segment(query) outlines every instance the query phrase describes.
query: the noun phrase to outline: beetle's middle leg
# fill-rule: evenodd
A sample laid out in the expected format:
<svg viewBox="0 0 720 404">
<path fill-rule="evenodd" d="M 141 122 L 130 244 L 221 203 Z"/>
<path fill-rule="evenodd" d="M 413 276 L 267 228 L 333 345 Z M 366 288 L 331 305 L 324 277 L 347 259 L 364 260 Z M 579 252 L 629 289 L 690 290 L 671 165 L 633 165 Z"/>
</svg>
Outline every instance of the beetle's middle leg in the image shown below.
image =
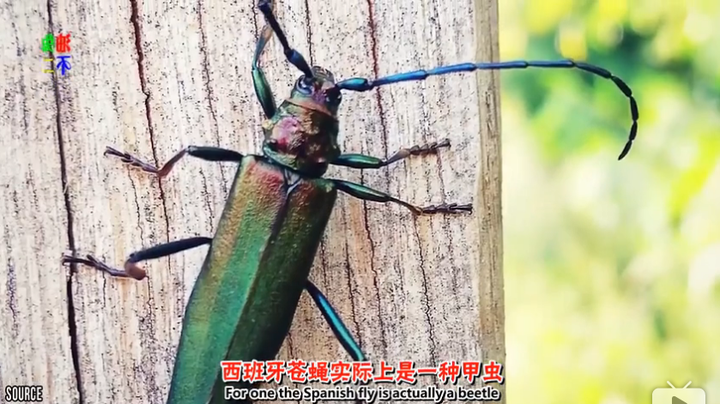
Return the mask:
<svg viewBox="0 0 720 404">
<path fill-rule="evenodd" d="M 436 153 L 439 148 L 450 146 L 450 142 L 447 138 L 438 142 L 434 142 L 400 149 L 390 157 L 384 160 L 376 157 L 360 154 L 343 154 L 330 163 L 334 165 L 343 166 L 360 169 L 378 169 L 411 156 L 422 155 Z"/>
<path fill-rule="evenodd" d="M 151 259 L 161 258 L 204 245 L 212 243 L 212 238 L 206 237 L 193 237 L 162 244 L 132 253 L 125 262 L 124 266 L 124 270 L 113 268 L 104 263 L 99 261 L 91 255 L 87 255 L 86 258 L 79 258 L 66 255 L 62 257 L 62 264 L 68 264 L 77 263 L 86 265 L 103 271 L 115 277 L 133 278 L 137 280 L 143 280 L 147 275 L 146 271 L 138 266 L 137 263 Z"/>
<path fill-rule="evenodd" d="M 367 361 L 366 357 L 357 343 L 353 338 L 350 332 L 344 324 L 338 314 L 327 299 L 312 282 L 307 281 L 305 288 L 312 298 L 335 335 L 338 340 L 354 361 Z"/>
<path fill-rule="evenodd" d="M 244 158 L 242 154 L 231 150 L 215 147 L 193 146 L 188 146 L 176 154 L 159 169 L 153 165 L 144 162 L 134 156 L 127 153 L 121 152 L 108 146 L 103 154 L 118 157 L 124 163 L 139 168 L 144 171 L 155 175 L 160 178 L 167 176 L 177 162 L 186 155 L 188 155 L 208 161 L 219 162 L 239 162 Z"/>
<path fill-rule="evenodd" d="M 354 197 L 364 200 L 386 203 L 390 202 L 398 204 L 407 208 L 417 215 L 444 213 L 451 213 L 472 212 L 472 204 L 461 204 L 453 203 L 449 204 L 433 205 L 424 207 L 420 207 L 401 200 L 384 193 L 365 186 L 360 184 L 342 180 L 333 179 L 331 180 L 338 189 Z"/>
</svg>

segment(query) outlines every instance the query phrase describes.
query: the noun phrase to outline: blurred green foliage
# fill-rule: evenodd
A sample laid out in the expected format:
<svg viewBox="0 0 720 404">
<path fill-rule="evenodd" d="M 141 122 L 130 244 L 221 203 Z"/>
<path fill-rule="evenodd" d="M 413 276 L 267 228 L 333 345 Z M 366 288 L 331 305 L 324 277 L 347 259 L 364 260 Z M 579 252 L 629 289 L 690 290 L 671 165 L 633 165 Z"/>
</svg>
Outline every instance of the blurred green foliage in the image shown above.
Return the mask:
<svg viewBox="0 0 720 404">
<path fill-rule="evenodd" d="M 640 108 L 639 133 L 633 148 L 624 161 L 616 161 L 631 125 L 628 101 L 612 82 L 575 70 L 503 72 L 503 151 L 507 343 L 508 402 L 512 404 L 650 404 L 653 389 L 673 384 L 705 388 L 708 403 L 720 403 L 720 3 L 716 0 L 595 0 L 500 0 L 501 60 L 569 57 L 601 65 L 626 81 L 632 88 Z"/>
</svg>

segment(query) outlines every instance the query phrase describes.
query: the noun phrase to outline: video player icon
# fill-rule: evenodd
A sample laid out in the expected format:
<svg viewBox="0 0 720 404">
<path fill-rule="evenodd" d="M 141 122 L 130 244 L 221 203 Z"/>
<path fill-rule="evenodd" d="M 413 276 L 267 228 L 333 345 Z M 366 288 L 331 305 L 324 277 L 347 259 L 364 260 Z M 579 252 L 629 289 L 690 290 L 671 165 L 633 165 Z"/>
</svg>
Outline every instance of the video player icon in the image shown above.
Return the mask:
<svg viewBox="0 0 720 404">
<path fill-rule="evenodd" d="M 706 396 L 704 390 L 699 388 L 687 388 L 692 382 L 688 382 L 681 390 L 676 388 L 668 381 L 671 388 L 658 388 L 653 391 L 652 396 L 652 404 L 706 404 Z"/>
</svg>

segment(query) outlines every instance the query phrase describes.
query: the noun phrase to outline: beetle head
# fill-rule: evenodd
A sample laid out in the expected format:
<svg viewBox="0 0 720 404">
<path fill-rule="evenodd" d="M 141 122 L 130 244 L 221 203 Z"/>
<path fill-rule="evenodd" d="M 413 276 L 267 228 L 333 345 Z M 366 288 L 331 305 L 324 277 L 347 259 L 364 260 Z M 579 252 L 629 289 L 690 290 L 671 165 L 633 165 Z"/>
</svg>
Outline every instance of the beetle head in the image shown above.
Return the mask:
<svg viewBox="0 0 720 404">
<path fill-rule="evenodd" d="M 293 104 L 322 113 L 336 119 L 337 112 L 341 101 L 341 93 L 337 87 L 333 73 L 319 66 L 312 66 L 313 77 L 308 77 L 305 75 L 300 76 L 292 90 L 290 97 L 287 101 Z"/>
<path fill-rule="evenodd" d="M 340 149 L 337 142 L 338 128 L 337 112 L 341 99 L 332 73 L 323 68 L 315 66 L 312 70 L 313 76 L 302 75 L 297 81 L 289 97 L 280 106 L 276 115 L 264 122 L 265 141 L 263 147 L 264 154 L 276 162 L 308 175 L 321 176 L 327 169 L 328 165 L 340 155 Z"/>
</svg>

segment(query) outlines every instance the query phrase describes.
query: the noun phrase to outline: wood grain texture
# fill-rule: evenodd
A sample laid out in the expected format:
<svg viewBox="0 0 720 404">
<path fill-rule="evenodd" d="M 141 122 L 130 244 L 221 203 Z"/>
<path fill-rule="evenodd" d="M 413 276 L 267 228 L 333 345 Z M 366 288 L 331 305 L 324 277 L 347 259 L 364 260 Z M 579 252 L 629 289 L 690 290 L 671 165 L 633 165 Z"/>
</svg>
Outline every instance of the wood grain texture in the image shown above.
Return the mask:
<svg viewBox="0 0 720 404">
<path fill-rule="evenodd" d="M 480 275 L 479 290 L 479 325 L 482 357 L 496 360 L 505 365 L 506 354 L 505 343 L 505 328 L 504 282 L 502 268 L 503 246 L 501 188 L 502 173 L 500 131 L 501 131 L 500 106 L 499 72 L 482 72 L 477 75 L 478 103 L 481 124 L 479 152 L 482 158 L 477 166 L 475 204 L 476 210 L 475 221 L 480 241 L 475 263 Z M 480 60 L 499 61 L 498 22 L 498 4 L 493 1 L 474 0 L 476 13 L 476 57 Z M 499 385 L 493 384 L 502 393 L 502 403 L 507 402 L 505 384 Z"/>
<path fill-rule="evenodd" d="M 0 384 L 43 384 L 52 403 L 165 402 L 184 308 L 207 248 L 202 248 L 144 264 L 150 278 L 142 282 L 115 279 L 81 266 L 72 275 L 58 263 L 60 254 L 71 247 L 120 265 L 130 252 L 170 240 L 213 234 L 236 166 L 184 159 L 162 183 L 101 155 L 108 145 L 160 164 L 187 145 L 217 145 L 247 153 L 259 152 L 261 109 L 252 90 L 250 64 L 257 35 L 264 22 L 251 1 L 213 2 L 198 0 L 149 1 L 3 0 L 0 4 L 0 29 L 3 51 L 0 110 L 2 142 L 0 214 L 3 226 L 0 274 Z M 310 276 L 333 303 L 372 361 L 414 360 L 417 366 L 432 366 L 446 360 L 504 360 L 498 83 L 496 74 L 484 73 L 436 77 L 423 82 L 397 84 L 367 93 L 346 93 L 340 111 L 342 150 L 386 157 L 401 147 L 449 138 L 453 146 L 431 156 L 411 158 L 379 170 L 331 169 L 327 176 L 359 182 L 419 205 L 475 202 L 475 215 L 414 217 L 403 208 L 340 196 Z M 494 60 L 497 55 L 497 4 L 489 0 L 463 0 L 452 3 L 428 0 L 314 2 L 289 0 L 277 2 L 277 15 L 293 46 L 312 62 L 332 70 L 338 78 L 370 77 L 473 60 Z M 281 359 L 349 360 L 308 296 L 303 297 Z M 42 73 L 41 37 L 48 32 L 71 32 L 72 70 L 64 78 Z M 299 73 L 285 62 L 279 43 L 274 38 L 262 62 L 278 102 L 286 96 Z M 435 378 L 421 377 L 419 384 L 435 383 Z"/>
</svg>

